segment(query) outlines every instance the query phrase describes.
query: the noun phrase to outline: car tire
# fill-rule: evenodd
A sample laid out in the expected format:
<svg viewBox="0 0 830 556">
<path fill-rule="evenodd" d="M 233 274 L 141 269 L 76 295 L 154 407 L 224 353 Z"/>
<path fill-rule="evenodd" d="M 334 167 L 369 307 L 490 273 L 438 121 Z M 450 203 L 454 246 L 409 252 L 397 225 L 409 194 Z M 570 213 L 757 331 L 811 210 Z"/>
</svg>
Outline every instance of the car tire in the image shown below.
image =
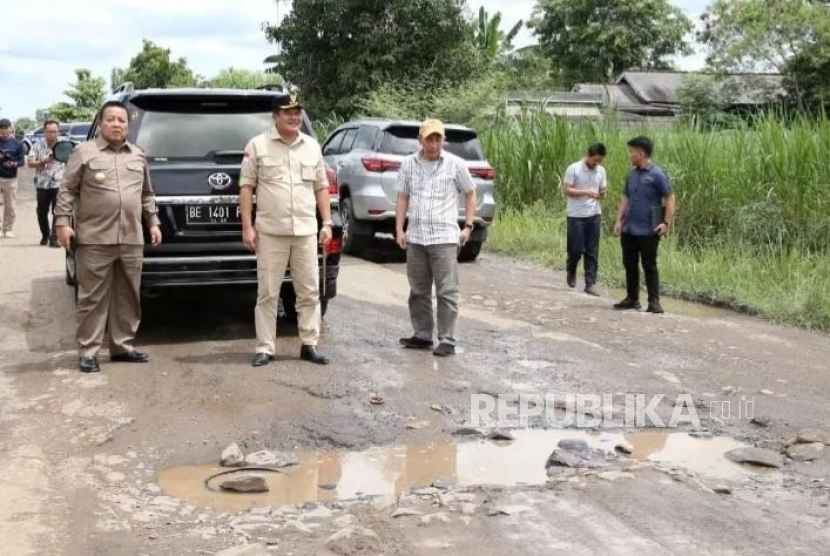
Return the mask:
<svg viewBox="0 0 830 556">
<path fill-rule="evenodd" d="M 468 243 L 459 249 L 458 260 L 461 262 L 474 262 L 478 257 L 481 251 L 484 242 L 479 242 L 469 241 Z"/>
<path fill-rule="evenodd" d="M 370 245 L 372 238 L 371 228 L 367 225 L 357 220 L 355 216 L 353 203 L 351 198 L 347 197 L 341 200 L 341 217 L 343 225 L 342 248 L 344 253 L 352 255 L 360 255 Z"/>
</svg>

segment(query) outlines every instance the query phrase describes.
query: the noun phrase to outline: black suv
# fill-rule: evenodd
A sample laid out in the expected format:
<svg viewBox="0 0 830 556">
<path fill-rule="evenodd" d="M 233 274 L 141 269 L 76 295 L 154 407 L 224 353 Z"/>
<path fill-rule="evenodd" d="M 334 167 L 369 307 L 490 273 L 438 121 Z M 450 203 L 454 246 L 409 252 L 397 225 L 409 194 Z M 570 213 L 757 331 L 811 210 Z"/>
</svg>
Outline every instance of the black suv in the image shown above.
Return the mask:
<svg viewBox="0 0 830 556">
<path fill-rule="evenodd" d="M 241 164 L 247 142 L 273 125 L 271 112 L 274 99 L 285 94 L 281 86 L 258 90 L 183 89 L 158 89 L 136 90 L 128 82 L 115 90 L 110 100 L 118 100 L 127 105 L 130 113 L 129 141 L 141 147 L 147 155 L 164 240 L 161 246 L 145 248 L 141 287 L 146 291 L 173 287 L 243 285 L 257 283 L 256 256 L 245 249 L 241 241 L 241 214 L 239 204 L 239 183 Z M 325 312 L 328 300 L 336 296 L 342 236 L 342 227 L 337 209 L 337 185 L 331 188 L 332 198 L 333 241 L 319 253 L 321 272 L 321 310 Z M 283 310 L 288 317 L 296 316 L 296 299 L 288 269 L 281 290 Z M 101 115 L 91 125 L 88 140 L 97 137 Z M 303 133 L 313 136 L 310 119 L 304 114 Z M 74 283 L 74 264 L 67 264 L 68 279 Z"/>
</svg>

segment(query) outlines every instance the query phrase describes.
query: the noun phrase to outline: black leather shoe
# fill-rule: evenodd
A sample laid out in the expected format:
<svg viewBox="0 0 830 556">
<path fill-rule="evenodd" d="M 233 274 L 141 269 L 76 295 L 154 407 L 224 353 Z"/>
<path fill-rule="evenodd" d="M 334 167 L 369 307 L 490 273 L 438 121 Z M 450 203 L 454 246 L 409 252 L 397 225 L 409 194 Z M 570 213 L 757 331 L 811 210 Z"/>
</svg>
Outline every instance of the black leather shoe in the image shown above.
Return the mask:
<svg viewBox="0 0 830 556">
<path fill-rule="evenodd" d="M 136 351 L 125 352 L 127 353 L 117 354 L 110 354 L 110 361 L 114 362 L 137 363 L 146 363 L 150 361 L 150 358 L 148 354 Z"/>
<path fill-rule="evenodd" d="M 80 372 L 85 373 L 93 373 L 100 372 L 100 367 L 98 362 L 97 357 L 80 357 L 79 362 L 79 368 Z"/>
<path fill-rule="evenodd" d="M 40 241 L 39 245 L 42 246 L 46 246 L 49 240 L 48 239 L 46 236 L 43 236 Z"/>
<path fill-rule="evenodd" d="M 400 344 L 406 348 L 411 349 L 420 349 L 427 350 L 432 349 L 433 345 L 433 341 L 422 339 L 414 336 L 409 338 L 401 338 L 399 341 Z"/>
<path fill-rule="evenodd" d="M 576 272 L 567 272 L 566 280 L 567 284 L 570 288 L 574 288 L 576 287 L 576 283 L 577 277 Z"/>
<path fill-rule="evenodd" d="M 56 239 L 49 239 L 48 246 L 51 248 L 59 248 L 61 247 L 59 243 L 58 243 Z"/>
<path fill-rule="evenodd" d="M 300 359 L 306 361 L 316 364 L 321 365 L 328 365 L 330 362 L 329 358 L 326 357 L 319 353 L 316 346 L 305 346 L 305 345 L 301 348 Z"/>
<path fill-rule="evenodd" d="M 646 311 L 649 313 L 659 314 L 663 314 L 664 310 L 659 302 L 655 301 L 654 302 L 650 302 Z"/>
<path fill-rule="evenodd" d="M 612 307 L 617 310 L 640 310 L 642 307 L 639 301 L 626 298 Z"/>
<path fill-rule="evenodd" d="M 452 344 L 446 343 L 440 343 L 433 353 L 436 357 L 448 357 L 456 354 L 455 348 Z"/>
<path fill-rule="evenodd" d="M 259 367 L 267 365 L 273 360 L 273 356 L 267 353 L 261 352 L 257 352 L 252 361 L 252 367 Z"/>
</svg>

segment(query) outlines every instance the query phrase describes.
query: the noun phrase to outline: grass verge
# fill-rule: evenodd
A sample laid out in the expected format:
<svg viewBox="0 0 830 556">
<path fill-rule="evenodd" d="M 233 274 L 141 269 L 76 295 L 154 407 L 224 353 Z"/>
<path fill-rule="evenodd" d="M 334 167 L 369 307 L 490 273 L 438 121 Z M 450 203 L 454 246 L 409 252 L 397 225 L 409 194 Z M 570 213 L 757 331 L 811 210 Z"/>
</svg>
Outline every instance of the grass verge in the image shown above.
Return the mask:
<svg viewBox="0 0 830 556">
<path fill-rule="evenodd" d="M 681 248 L 675 238 L 670 237 L 661 244 L 658 260 L 664 293 L 669 296 L 724 307 L 759 316 L 773 321 L 816 330 L 830 331 L 830 256 L 792 248 L 785 252 L 760 252 L 757 246 L 719 244 L 696 249 Z M 566 220 L 563 211 L 538 204 L 519 210 L 507 209 L 499 214 L 488 238 L 489 251 L 528 259 L 564 271 L 566 255 Z M 624 287 L 624 277 L 619 240 L 607 233 L 612 207 L 606 206 L 604 233 L 600 249 L 600 283 L 612 287 Z"/>
</svg>

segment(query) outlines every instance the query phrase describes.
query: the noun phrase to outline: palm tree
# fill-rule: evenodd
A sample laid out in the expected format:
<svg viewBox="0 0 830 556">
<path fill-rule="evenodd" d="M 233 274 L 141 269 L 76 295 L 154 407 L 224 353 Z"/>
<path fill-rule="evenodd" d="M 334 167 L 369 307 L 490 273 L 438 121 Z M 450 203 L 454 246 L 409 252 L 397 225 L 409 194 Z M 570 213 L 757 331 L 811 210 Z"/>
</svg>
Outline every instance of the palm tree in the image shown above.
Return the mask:
<svg viewBox="0 0 830 556">
<path fill-rule="evenodd" d="M 474 28 L 474 41 L 477 48 L 485 57 L 488 61 L 493 62 L 499 55 L 510 51 L 513 47 L 512 42 L 520 31 L 523 25 L 523 21 L 517 22 L 511 30 L 506 34 L 500 29 L 501 25 L 502 16 L 501 12 L 496 12 L 491 18 L 482 6 L 479 11 L 479 15 L 477 24 Z"/>
</svg>

